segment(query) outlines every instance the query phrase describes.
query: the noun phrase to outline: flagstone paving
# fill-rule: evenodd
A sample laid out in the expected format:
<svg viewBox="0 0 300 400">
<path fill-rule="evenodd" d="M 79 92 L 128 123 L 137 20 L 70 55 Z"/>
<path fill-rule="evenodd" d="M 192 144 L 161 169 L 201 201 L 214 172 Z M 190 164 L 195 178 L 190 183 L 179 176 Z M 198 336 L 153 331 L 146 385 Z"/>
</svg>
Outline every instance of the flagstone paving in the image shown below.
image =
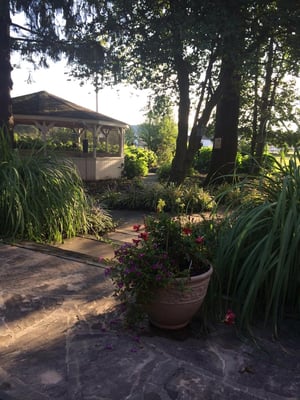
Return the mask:
<svg viewBox="0 0 300 400">
<path fill-rule="evenodd" d="M 223 399 L 300 400 L 300 320 L 286 320 L 281 331 L 279 340 L 275 340 L 269 330 L 257 327 L 255 333 L 256 342 L 238 335 L 234 326 L 226 326 L 220 321 L 205 335 L 201 329 L 201 321 L 198 317 L 186 328 L 176 332 L 168 332 L 151 327 L 147 321 L 136 330 L 127 329 L 124 324 L 122 308 L 112 295 L 113 288 L 104 275 L 104 268 L 97 261 L 98 257 L 113 253 L 112 246 L 102 247 L 95 241 L 91 245 L 86 238 L 86 242 L 65 243 L 66 248 L 35 247 L 25 243 L 17 245 L 0 244 L 0 400 L 172 400 L 219 400 Z M 122 225 L 115 233 L 131 241 L 131 226 L 133 219 L 137 224 L 141 214 L 131 214 L 124 217 Z M 122 241 L 119 236 L 112 239 L 117 243 Z"/>
</svg>

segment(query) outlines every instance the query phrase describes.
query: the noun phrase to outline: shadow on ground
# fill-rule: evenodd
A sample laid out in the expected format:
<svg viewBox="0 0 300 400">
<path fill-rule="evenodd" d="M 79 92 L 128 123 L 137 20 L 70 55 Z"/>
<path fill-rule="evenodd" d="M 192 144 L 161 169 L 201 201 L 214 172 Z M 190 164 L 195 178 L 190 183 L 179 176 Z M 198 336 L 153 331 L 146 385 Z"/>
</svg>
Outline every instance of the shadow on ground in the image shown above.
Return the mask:
<svg viewBox="0 0 300 400">
<path fill-rule="evenodd" d="M 146 319 L 137 329 L 129 329 L 125 323 L 124 311 L 112 295 L 113 289 L 109 281 L 105 279 L 103 268 L 90 260 L 76 259 L 21 247 L 0 244 L 0 400 L 14 399 L 21 400 L 118 400 L 122 399 L 139 400 L 202 400 L 245 399 L 300 400 L 300 321 L 284 321 L 279 341 L 275 340 L 269 330 L 257 327 L 255 331 L 255 341 L 238 335 L 234 326 L 226 326 L 221 322 L 216 324 L 207 335 L 202 332 L 201 318 L 196 317 L 187 328 L 176 332 L 168 332 L 152 327 Z"/>
</svg>

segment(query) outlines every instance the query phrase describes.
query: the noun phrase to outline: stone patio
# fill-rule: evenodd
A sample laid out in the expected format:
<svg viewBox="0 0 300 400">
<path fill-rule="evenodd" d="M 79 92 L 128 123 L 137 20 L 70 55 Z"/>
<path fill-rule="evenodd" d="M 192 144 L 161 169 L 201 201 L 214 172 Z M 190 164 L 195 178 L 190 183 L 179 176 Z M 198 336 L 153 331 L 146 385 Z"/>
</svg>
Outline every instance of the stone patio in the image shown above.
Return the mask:
<svg viewBox="0 0 300 400">
<path fill-rule="evenodd" d="M 255 341 L 238 335 L 234 326 L 226 326 L 220 320 L 207 335 L 202 332 L 200 320 L 196 318 L 188 327 L 176 332 L 167 332 L 150 326 L 147 321 L 136 331 L 125 328 L 121 306 L 117 304 L 112 294 L 112 286 L 104 276 L 104 270 L 95 260 L 100 247 L 95 250 L 95 255 L 88 254 L 86 258 L 77 250 L 75 241 L 70 249 L 34 247 L 25 244 L 17 245 L 0 244 L 0 400 L 156 400 L 233 400 L 238 399 L 300 400 L 300 320 L 289 320 L 284 323 L 279 340 L 275 340 L 269 330 L 260 328 L 255 329 Z M 125 233 L 129 225 L 120 229 Z"/>
</svg>

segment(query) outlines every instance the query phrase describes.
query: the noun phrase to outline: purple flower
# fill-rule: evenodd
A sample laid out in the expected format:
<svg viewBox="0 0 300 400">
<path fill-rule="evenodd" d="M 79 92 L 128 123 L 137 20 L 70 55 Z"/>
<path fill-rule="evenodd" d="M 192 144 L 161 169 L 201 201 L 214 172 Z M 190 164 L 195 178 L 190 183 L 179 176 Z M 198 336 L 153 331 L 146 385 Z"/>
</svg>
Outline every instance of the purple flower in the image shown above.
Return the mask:
<svg viewBox="0 0 300 400">
<path fill-rule="evenodd" d="M 132 347 L 130 351 L 136 353 L 137 352 L 137 348 L 133 347 L 133 349 Z"/>
</svg>

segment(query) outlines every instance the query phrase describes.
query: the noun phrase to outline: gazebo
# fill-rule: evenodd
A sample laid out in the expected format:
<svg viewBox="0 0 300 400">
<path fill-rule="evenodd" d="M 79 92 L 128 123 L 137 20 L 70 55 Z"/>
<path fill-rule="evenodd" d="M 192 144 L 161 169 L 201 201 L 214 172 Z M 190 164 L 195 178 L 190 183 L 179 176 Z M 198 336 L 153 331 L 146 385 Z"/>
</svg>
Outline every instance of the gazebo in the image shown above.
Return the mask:
<svg viewBox="0 0 300 400">
<path fill-rule="evenodd" d="M 44 91 L 34 93 L 12 98 L 12 104 L 14 120 L 14 124 L 28 125 L 35 126 L 41 133 L 43 140 L 46 140 L 50 130 L 54 127 L 64 127 L 73 129 L 75 136 L 82 140 L 83 151 L 79 152 L 68 152 L 67 157 L 72 159 L 77 168 L 79 173 L 83 180 L 90 181 L 118 178 L 121 176 L 122 167 L 124 162 L 124 137 L 125 131 L 128 127 L 128 124 L 122 122 L 80 106 Z M 86 136 L 86 132 L 92 132 L 92 144 L 89 146 Z M 115 150 L 113 154 L 110 154 L 109 149 L 112 144 Z M 104 144 L 104 150 L 99 150 L 99 143 Z"/>
</svg>

